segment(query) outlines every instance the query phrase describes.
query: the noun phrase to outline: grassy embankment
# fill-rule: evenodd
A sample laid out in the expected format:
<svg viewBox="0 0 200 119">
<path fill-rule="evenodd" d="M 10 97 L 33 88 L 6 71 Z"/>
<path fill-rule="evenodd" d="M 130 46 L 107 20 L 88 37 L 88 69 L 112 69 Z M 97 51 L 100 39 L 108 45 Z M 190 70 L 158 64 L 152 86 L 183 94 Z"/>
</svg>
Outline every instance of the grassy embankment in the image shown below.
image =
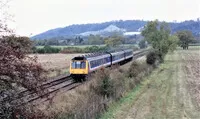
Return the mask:
<svg viewBox="0 0 200 119">
<path fill-rule="evenodd" d="M 104 115 L 102 115 L 101 119 L 141 119 L 145 118 L 150 119 L 158 119 L 171 118 L 176 119 L 185 118 L 200 119 L 200 79 L 199 81 L 200 73 L 200 46 L 190 47 L 189 50 L 183 50 L 179 49 L 173 53 L 168 54 L 165 59 L 165 63 L 163 64 L 157 69 L 149 76 L 144 79 L 144 81 L 118 102 L 113 104 Z"/>
</svg>

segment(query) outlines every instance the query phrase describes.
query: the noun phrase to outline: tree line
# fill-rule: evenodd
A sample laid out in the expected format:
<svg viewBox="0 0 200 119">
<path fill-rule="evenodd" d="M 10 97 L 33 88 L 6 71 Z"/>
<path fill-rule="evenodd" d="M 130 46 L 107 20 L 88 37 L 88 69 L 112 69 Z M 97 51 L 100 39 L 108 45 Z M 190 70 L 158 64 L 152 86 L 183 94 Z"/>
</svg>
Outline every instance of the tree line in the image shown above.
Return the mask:
<svg viewBox="0 0 200 119">
<path fill-rule="evenodd" d="M 122 43 L 123 44 L 136 44 L 139 39 L 140 41 L 141 37 L 140 35 L 126 36 L 119 35 L 119 34 L 115 32 L 115 33 L 112 34 L 112 35 L 105 37 L 98 35 L 90 35 L 86 37 L 77 36 L 77 37 L 66 38 L 62 37 L 56 38 L 36 40 L 33 40 L 34 44 L 37 46 L 43 46 L 48 45 L 53 46 L 51 45 L 56 46 L 57 46 L 72 45 L 70 46 L 77 45 L 99 45 L 106 44 L 108 38 L 111 38 L 116 36 L 116 34 L 122 38 L 123 38 Z"/>
</svg>

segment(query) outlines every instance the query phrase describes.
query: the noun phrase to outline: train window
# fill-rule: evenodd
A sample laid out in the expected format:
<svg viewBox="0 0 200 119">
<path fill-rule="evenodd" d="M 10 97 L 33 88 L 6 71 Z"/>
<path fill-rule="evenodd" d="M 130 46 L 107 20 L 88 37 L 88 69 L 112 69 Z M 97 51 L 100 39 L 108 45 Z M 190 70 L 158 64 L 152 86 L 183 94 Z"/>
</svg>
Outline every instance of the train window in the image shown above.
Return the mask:
<svg viewBox="0 0 200 119">
<path fill-rule="evenodd" d="M 106 57 L 106 58 L 95 60 L 90 62 L 91 68 L 97 67 L 103 64 L 109 63 L 111 61 L 110 57 Z"/>
<path fill-rule="evenodd" d="M 109 63 L 110 61 L 110 57 L 107 57 L 106 59 L 106 63 Z"/>
<path fill-rule="evenodd" d="M 71 65 L 73 70 L 74 69 L 76 68 L 76 63 L 74 62 L 73 61 Z"/>
<path fill-rule="evenodd" d="M 73 63 L 72 61 L 71 67 L 72 65 L 72 69 L 85 69 L 86 67 L 86 62 L 82 61 L 74 61 Z"/>
<path fill-rule="evenodd" d="M 91 68 L 93 68 L 97 66 L 97 61 L 95 60 L 93 61 L 91 61 Z"/>
<path fill-rule="evenodd" d="M 86 68 L 86 64 L 87 63 L 83 62 L 81 64 L 81 69 L 85 69 Z"/>
<path fill-rule="evenodd" d="M 108 58 L 108 62 L 111 62 L 111 58 L 109 56 Z"/>
</svg>

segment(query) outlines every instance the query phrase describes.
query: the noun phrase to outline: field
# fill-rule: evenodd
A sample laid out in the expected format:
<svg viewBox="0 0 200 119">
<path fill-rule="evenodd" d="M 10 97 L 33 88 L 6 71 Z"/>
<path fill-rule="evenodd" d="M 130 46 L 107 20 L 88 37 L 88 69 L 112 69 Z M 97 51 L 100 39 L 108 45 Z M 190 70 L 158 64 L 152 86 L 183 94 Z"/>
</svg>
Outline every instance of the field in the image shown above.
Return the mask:
<svg viewBox="0 0 200 119">
<path fill-rule="evenodd" d="M 182 119 L 186 118 L 191 119 L 200 119 L 200 47 L 192 47 L 188 50 L 179 49 L 173 53 L 169 53 L 166 57 L 165 63 L 163 64 L 150 75 L 151 76 L 146 77 L 144 81 L 136 88 L 119 101 L 111 106 L 108 110 L 108 112 L 103 115 L 101 119 L 123 119 L 162 119 L 166 118 L 173 119 Z"/>
<path fill-rule="evenodd" d="M 42 65 L 49 73 L 49 77 L 51 77 L 59 75 L 64 73 L 68 73 L 70 64 L 70 61 L 73 57 L 81 55 L 82 54 L 33 54 L 29 56 L 37 56 L 38 58 L 38 62 L 42 64 Z"/>
</svg>

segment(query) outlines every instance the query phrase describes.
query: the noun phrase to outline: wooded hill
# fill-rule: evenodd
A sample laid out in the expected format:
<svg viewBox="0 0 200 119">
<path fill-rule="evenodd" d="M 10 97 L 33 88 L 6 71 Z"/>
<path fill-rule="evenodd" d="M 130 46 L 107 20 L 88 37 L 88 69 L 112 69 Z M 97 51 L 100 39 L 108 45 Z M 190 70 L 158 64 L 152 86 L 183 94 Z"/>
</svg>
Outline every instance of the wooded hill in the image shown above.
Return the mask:
<svg viewBox="0 0 200 119">
<path fill-rule="evenodd" d="M 139 32 L 141 31 L 143 27 L 149 21 L 137 20 L 128 20 L 122 21 L 124 20 L 119 20 L 117 21 L 113 21 L 101 23 L 80 24 L 77 24 L 68 26 L 61 28 L 52 29 L 37 35 L 36 35 L 30 38 L 33 39 L 46 39 L 62 37 L 67 38 L 79 36 L 86 34 L 90 34 L 90 33 L 94 35 L 101 34 L 99 35 L 109 34 L 109 32 L 117 31 L 124 32 Z M 200 32 L 200 21 L 199 19 L 197 20 L 191 20 L 177 23 L 175 22 L 170 22 L 169 24 L 173 33 L 180 30 L 190 30 L 195 36 L 199 36 Z"/>
</svg>

